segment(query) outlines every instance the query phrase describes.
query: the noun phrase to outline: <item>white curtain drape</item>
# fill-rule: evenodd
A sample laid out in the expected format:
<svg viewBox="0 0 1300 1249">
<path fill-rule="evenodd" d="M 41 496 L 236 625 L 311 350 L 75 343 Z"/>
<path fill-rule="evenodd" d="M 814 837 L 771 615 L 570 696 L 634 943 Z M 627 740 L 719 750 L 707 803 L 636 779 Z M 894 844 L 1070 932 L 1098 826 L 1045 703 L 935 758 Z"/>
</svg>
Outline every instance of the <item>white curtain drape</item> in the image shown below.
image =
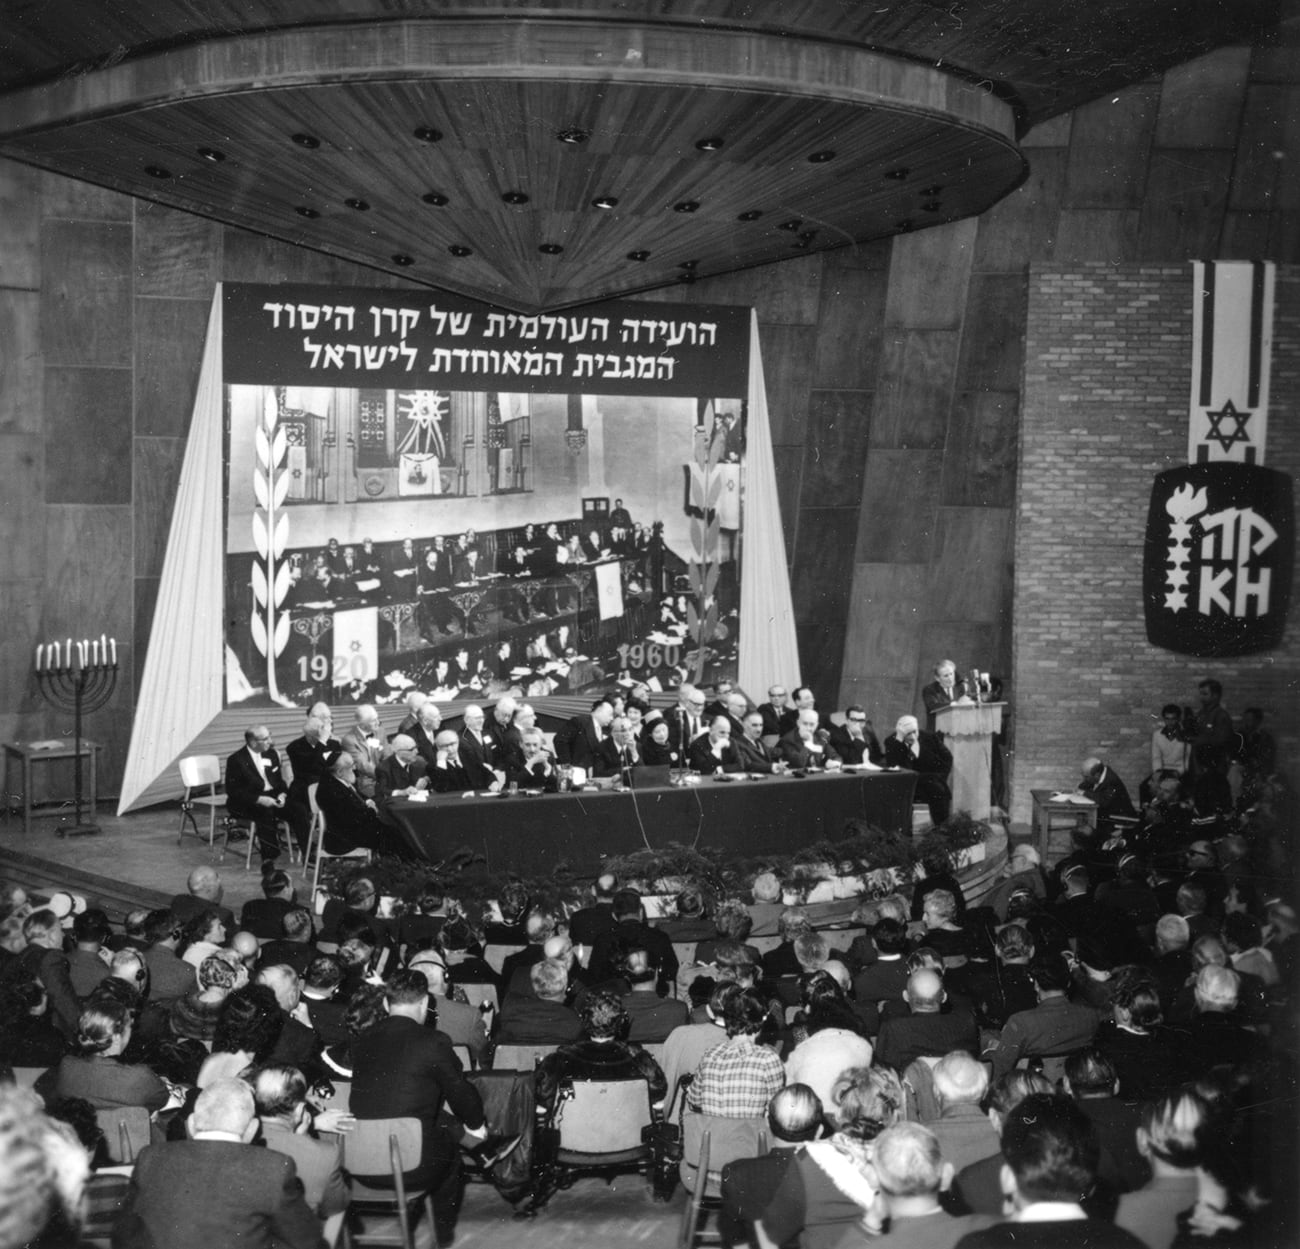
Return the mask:
<svg viewBox="0 0 1300 1249">
<path fill-rule="evenodd" d="M 756 313 L 751 311 L 745 494 L 741 583 L 740 644 L 738 663 L 738 684 L 755 703 L 764 701 L 768 686 L 775 681 L 794 687 L 801 683 L 797 641 L 780 512 Z"/>
<path fill-rule="evenodd" d="M 201 369 L 139 693 L 117 814 L 124 813 L 159 776 L 175 769 L 176 762 L 223 709 L 222 467 L 222 289 L 219 283 L 214 293 Z"/>
</svg>

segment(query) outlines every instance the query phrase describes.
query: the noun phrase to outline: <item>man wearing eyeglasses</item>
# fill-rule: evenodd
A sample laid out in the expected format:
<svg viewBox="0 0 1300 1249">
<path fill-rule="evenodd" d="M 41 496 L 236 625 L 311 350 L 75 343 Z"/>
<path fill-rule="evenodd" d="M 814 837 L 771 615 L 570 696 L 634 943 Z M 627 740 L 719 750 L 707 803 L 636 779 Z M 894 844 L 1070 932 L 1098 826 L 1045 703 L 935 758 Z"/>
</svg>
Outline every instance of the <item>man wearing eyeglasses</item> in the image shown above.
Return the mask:
<svg viewBox="0 0 1300 1249">
<path fill-rule="evenodd" d="M 783 736 L 793 730 L 797 721 L 797 711 L 790 706 L 787 692 L 784 686 L 778 683 L 771 686 L 768 691 L 768 702 L 759 705 L 758 710 L 763 718 L 763 735 Z"/>
<path fill-rule="evenodd" d="M 883 764 L 884 756 L 883 748 L 868 719 L 864 707 L 855 704 L 845 710 L 845 724 L 831 728 L 831 743 L 846 764 L 860 765 L 865 761 L 879 766 Z"/>
<path fill-rule="evenodd" d="M 670 710 L 666 717 L 669 727 L 669 745 L 683 760 L 687 757 L 692 742 L 709 729 L 705 710 L 706 700 L 703 691 L 692 685 L 684 683 L 680 686 L 678 705 Z"/>
</svg>

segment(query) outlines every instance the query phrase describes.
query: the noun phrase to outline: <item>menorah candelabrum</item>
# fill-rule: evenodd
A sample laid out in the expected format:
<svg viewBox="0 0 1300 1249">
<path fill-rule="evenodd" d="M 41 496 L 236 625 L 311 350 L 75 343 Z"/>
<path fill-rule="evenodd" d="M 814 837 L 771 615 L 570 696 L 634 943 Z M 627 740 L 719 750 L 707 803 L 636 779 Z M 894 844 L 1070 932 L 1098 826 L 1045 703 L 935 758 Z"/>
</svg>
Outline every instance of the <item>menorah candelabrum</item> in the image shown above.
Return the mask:
<svg viewBox="0 0 1300 1249">
<path fill-rule="evenodd" d="M 102 708 L 111 696 L 116 684 L 118 667 L 116 639 L 101 635 L 101 639 L 58 642 L 37 646 L 35 667 L 39 687 L 43 696 L 50 704 L 63 711 L 72 710 L 74 719 L 75 824 L 70 828 L 59 828 L 58 837 L 96 834 L 101 830 L 93 821 L 82 823 L 84 744 L 82 738 L 83 717 Z"/>
</svg>

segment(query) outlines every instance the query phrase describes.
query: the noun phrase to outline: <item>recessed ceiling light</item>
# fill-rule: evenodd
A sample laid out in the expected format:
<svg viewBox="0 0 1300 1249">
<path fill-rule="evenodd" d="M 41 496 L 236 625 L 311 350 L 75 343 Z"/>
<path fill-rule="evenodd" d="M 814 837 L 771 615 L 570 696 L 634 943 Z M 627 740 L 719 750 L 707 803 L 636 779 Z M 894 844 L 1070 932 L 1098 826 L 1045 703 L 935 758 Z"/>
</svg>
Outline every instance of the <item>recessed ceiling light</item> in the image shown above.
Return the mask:
<svg viewBox="0 0 1300 1249">
<path fill-rule="evenodd" d="M 354 197 L 344 200 L 345 206 L 358 211 L 369 211 L 370 205 L 367 201 Z"/>
<path fill-rule="evenodd" d="M 559 142 L 569 145 L 578 145 L 587 142 L 590 137 L 590 131 L 575 126 L 563 129 L 557 133 L 556 137 Z"/>
<path fill-rule="evenodd" d="M 896 167 L 884 172 L 883 176 L 887 179 L 899 181 L 904 180 L 910 175 L 910 168 L 906 167 Z"/>
<path fill-rule="evenodd" d="M 313 150 L 320 147 L 320 140 L 311 134 L 300 132 L 292 135 L 291 138 L 294 143 L 306 149 Z"/>
<path fill-rule="evenodd" d="M 200 147 L 197 150 L 200 157 L 209 162 L 214 163 L 222 163 L 226 158 L 224 153 L 218 149 L 207 147 Z"/>
<path fill-rule="evenodd" d="M 927 200 L 921 203 L 922 209 L 927 212 L 936 213 L 942 210 L 942 206 L 941 201 L 937 200 Z"/>
<path fill-rule="evenodd" d="M 647 250 L 637 250 L 627 253 L 627 258 L 637 262 L 645 262 L 650 258 L 651 252 Z"/>
<path fill-rule="evenodd" d="M 449 203 L 449 199 L 446 195 L 434 191 L 430 191 L 421 196 L 422 201 L 433 206 L 441 207 L 445 206 Z"/>
<path fill-rule="evenodd" d="M 749 222 L 759 219 L 763 214 L 763 210 L 747 210 L 737 215 L 739 220 Z"/>
<path fill-rule="evenodd" d="M 942 185 L 934 185 L 929 187 L 925 188 L 920 191 L 920 195 L 930 198 L 938 197 L 942 192 L 944 188 Z"/>
<path fill-rule="evenodd" d="M 441 131 L 431 126 L 423 125 L 413 129 L 413 135 L 422 142 L 429 143 L 437 143 L 444 137 Z"/>
<path fill-rule="evenodd" d="M 894 227 L 897 232 L 910 232 L 913 228 L 913 223 L 911 219 L 904 219 L 896 222 Z"/>
<path fill-rule="evenodd" d="M 320 212 L 315 208 L 305 205 L 300 205 L 295 207 L 295 212 L 302 217 L 309 219 L 314 219 L 320 217 Z"/>
<path fill-rule="evenodd" d="M 721 149 L 724 145 L 725 140 L 720 137 L 714 136 L 702 139 L 696 142 L 695 147 L 702 152 L 713 152 Z"/>
<path fill-rule="evenodd" d="M 674 212 L 686 214 L 697 212 L 701 204 L 697 201 L 682 201 L 677 203 L 673 207 Z"/>
<path fill-rule="evenodd" d="M 519 191 L 507 191 L 501 195 L 501 199 L 506 203 L 512 205 L 521 205 L 529 202 L 529 197 L 526 193 Z"/>
<path fill-rule="evenodd" d="M 808 230 L 800 232 L 799 239 L 805 242 L 809 242 L 815 238 L 817 234 L 817 230 Z"/>
<path fill-rule="evenodd" d="M 677 267 L 688 271 L 692 271 L 698 267 L 698 260 L 690 260 L 678 262 Z"/>
<path fill-rule="evenodd" d="M 696 279 L 696 274 L 692 271 L 687 271 L 678 275 L 677 281 L 686 284 L 692 284 Z"/>
<path fill-rule="evenodd" d="M 790 219 L 778 224 L 777 228 L 785 231 L 796 232 L 802 227 L 803 223 L 802 219 Z"/>
<path fill-rule="evenodd" d="M 466 246 L 457 244 L 449 246 L 448 251 L 454 256 L 463 258 L 473 254 L 472 249 Z"/>
<path fill-rule="evenodd" d="M 596 208 L 606 210 L 615 208 L 619 202 L 616 197 L 606 195 L 598 197 L 591 201 L 591 205 Z"/>
<path fill-rule="evenodd" d="M 414 260 L 411 256 L 401 253 L 395 253 L 391 258 L 394 264 L 402 267 L 406 267 L 414 264 Z"/>
<path fill-rule="evenodd" d="M 820 150 L 809 155 L 807 159 L 812 163 L 825 163 L 834 160 L 837 153 L 833 150 Z"/>
<path fill-rule="evenodd" d="M 539 246 L 538 250 L 543 254 L 550 255 L 560 255 L 564 250 L 563 246 L 555 243 L 544 243 Z"/>
<path fill-rule="evenodd" d="M 144 167 L 144 172 L 149 176 L 158 179 L 169 179 L 173 176 L 170 171 L 164 167 L 156 165 L 149 165 Z"/>
</svg>

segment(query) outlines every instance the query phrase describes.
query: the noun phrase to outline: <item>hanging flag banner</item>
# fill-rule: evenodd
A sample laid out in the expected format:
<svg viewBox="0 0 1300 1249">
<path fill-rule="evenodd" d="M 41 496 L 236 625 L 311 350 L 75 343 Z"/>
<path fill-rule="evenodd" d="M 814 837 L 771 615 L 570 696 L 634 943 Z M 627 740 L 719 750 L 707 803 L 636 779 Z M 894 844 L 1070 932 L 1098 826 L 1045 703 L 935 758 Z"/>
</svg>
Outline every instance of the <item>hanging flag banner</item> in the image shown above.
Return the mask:
<svg viewBox="0 0 1300 1249">
<path fill-rule="evenodd" d="M 1261 262 L 1194 262 L 1193 343 L 1188 455 L 1189 463 L 1221 462 L 1264 463 L 1272 344 L 1275 265 Z"/>
<path fill-rule="evenodd" d="M 1156 477 L 1147 523 L 1144 566 L 1144 597 L 1147 637 L 1155 645 L 1184 654 L 1206 657 L 1238 656 L 1270 649 L 1280 644 L 1288 611 L 1295 543 L 1292 483 L 1289 475 L 1253 464 L 1195 464 L 1163 472 Z"/>
</svg>

